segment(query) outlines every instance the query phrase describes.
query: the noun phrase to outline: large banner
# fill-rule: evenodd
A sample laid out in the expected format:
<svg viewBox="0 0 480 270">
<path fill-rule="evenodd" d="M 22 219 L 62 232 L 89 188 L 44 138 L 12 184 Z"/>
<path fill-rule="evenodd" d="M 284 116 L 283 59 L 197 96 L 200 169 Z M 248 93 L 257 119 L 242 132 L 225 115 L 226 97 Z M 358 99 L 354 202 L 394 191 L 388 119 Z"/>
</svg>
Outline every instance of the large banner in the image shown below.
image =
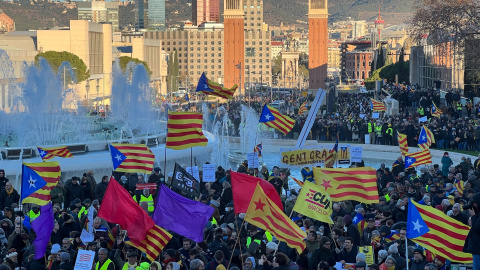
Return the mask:
<svg viewBox="0 0 480 270">
<path fill-rule="evenodd" d="M 330 149 L 328 148 L 308 148 L 306 149 L 300 149 L 282 150 L 282 163 L 292 167 L 305 166 L 321 166 L 324 162 L 327 156 Z M 343 146 L 338 148 L 337 159 L 338 164 L 350 164 L 350 146 Z"/>
</svg>

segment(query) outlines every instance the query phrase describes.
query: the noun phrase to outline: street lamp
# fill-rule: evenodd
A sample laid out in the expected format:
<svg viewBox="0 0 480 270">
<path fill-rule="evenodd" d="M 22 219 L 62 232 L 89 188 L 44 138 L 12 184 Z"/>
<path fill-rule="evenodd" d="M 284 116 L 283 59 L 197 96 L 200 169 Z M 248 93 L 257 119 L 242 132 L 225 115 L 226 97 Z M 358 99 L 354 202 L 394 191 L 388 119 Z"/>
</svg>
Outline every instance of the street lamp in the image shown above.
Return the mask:
<svg viewBox="0 0 480 270">
<path fill-rule="evenodd" d="M 89 92 L 90 88 L 89 81 L 88 79 L 86 82 L 85 90 L 86 88 L 86 106 L 89 111 Z"/>
<path fill-rule="evenodd" d="M 325 79 L 325 85 L 326 89 L 325 89 L 327 93 L 326 94 L 326 107 L 327 113 L 329 113 L 331 112 L 330 95 L 330 83 L 331 85 L 330 78 L 328 77 L 326 78 Z"/>
</svg>

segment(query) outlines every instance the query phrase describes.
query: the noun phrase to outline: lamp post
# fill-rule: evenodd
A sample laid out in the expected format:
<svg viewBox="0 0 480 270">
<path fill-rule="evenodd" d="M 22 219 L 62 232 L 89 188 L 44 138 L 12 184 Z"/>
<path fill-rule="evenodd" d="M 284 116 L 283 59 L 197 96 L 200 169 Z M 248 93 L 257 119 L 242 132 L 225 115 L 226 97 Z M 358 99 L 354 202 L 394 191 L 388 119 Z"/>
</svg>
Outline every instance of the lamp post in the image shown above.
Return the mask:
<svg viewBox="0 0 480 270">
<path fill-rule="evenodd" d="M 89 111 L 89 92 L 90 88 L 89 81 L 88 79 L 86 82 L 85 90 L 86 88 L 86 106 Z"/>
<path fill-rule="evenodd" d="M 326 107 L 327 113 L 329 113 L 331 112 L 330 97 L 330 78 L 326 77 L 328 78 L 325 78 L 325 85 L 326 89 L 325 90 L 327 91 L 326 96 Z"/>
</svg>

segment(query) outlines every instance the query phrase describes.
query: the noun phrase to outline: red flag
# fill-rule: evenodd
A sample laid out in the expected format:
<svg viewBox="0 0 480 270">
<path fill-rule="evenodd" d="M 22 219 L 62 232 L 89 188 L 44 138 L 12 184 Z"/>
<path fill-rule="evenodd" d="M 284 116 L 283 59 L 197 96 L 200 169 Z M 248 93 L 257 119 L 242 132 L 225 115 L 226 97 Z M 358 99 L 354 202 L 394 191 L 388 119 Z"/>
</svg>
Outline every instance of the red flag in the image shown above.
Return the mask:
<svg viewBox="0 0 480 270">
<path fill-rule="evenodd" d="M 128 236 L 134 244 L 139 245 L 141 241 L 145 239 L 148 230 L 152 229 L 155 224 L 153 220 L 148 215 L 133 199 L 125 189 L 112 177 L 108 185 L 100 208 L 98 212 L 98 216 L 111 223 L 119 224 L 121 228 L 128 231 Z"/>
<path fill-rule="evenodd" d="M 250 202 L 256 187 L 257 183 L 259 183 L 265 194 L 281 209 L 283 209 L 283 205 L 281 200 L 273 185 L 267 181 L 259 178 L 244 174 L 231 171 L 230 173 L 231 177 L 232 189 L 234 206 L 234 210 L 236 214 L 241 213 L 246 213 L 248 209 Z"/>
</svg>

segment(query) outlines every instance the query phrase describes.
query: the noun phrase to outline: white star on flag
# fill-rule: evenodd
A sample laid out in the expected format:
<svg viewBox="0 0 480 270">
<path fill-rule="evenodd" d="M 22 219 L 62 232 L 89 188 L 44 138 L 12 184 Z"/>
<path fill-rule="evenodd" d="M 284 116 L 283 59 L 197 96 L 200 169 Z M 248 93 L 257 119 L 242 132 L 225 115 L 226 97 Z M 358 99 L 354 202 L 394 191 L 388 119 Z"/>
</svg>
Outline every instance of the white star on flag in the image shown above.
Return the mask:
<svg viewBox="0 0 480 270">
<path fill-rule="evenodd" d="M 40 157 L 41 155 L 42 157 L 46 155 L 46 152 L 42 150 L 40 153 Z"/>
<path fill-rule="evenodd" d="M 356 215 L 353 220 L 353 222 L 357 222 L 358 219 Z"/>
<path fill-rule="evenodd" d="M 117 161 L 121 161 L 122 159 L 122 158 L 118 153 L 115 157 L 116 160 L 117 158 Z"/>
<path fill-rule="evenodd" d="M 35 183 L 37 180 L 32 178 L 31 174 L 30 176 L 30 179 L 28 180 L 29 186 L 29 188 L 36 188 Z"/>
<path fill-rule="evenodd" d="M 422 136 L 422 140 L 426 140 L 426 136 Z"/>
<path fill-rule="evenodd" d="M 263 117 L 268 121 L 269 121 L 271 117 L 269 114 L 267 114 Z"/>
<path fill-rule="evenodd" d="M 414 230 L 418 231 L 419 234 L 422 227 L 423 228 L 424 226 L 420 224 L 419 220 L 418 218 L 416 222 L 411 221 L 413 222 L 412 223 L 414 226 Z"/>
<path fill-rule="evenodd" d="M 413 162 L 411 158 L 408 158 L 407 160 L 407 164 L 411 164 Z"/>
</svg>

